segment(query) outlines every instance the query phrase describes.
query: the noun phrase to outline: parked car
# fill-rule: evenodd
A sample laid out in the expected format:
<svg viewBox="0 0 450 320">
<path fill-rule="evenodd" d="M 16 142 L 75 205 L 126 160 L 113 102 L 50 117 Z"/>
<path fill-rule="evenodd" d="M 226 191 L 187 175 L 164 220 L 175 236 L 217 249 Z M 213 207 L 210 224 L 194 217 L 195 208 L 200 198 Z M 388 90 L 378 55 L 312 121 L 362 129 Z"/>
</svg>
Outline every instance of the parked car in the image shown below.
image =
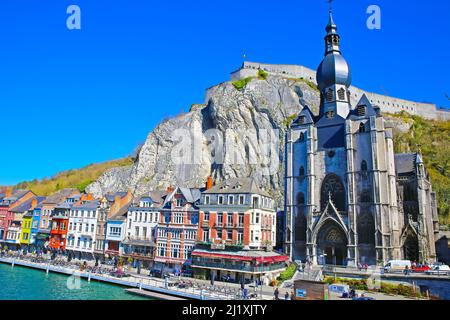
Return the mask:
<svg viewBox="0 0 450 320">
<path fill-rule="evenodd" d="M 418 266 L 411 268 L 412 272 L 419 273 L 423 273 L 429 270 L 430 270 L 430 266 L 426 265 L 421 266 L 417 267 Z"/>
<path fill-rule="evenodd" d="M 436 274 L 437 275 L 450 275 L 450 267 L 447 265 L 434 265 L 428 270 L 424 272 L 427 274 L 432 275 Z"/>
<path fill-rule="evenodd" d="M 154 269 L 152 271 L 151 269 L 149 276 L 153 277 L 162 278 L 163 278 L 162 270 Z"/>
</svg>

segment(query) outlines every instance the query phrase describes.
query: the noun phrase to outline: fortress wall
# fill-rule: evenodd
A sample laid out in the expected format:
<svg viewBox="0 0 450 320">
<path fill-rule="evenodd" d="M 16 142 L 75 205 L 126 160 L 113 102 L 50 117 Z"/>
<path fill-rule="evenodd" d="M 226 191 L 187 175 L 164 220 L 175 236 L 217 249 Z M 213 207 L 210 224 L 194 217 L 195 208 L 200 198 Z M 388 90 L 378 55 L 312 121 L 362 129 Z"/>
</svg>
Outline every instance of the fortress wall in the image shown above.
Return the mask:
<svg viewBox="0 0 450 320">
<path fill-rule="evenodd" d="M 392 113 L 399 113 L 403 111 L 429 119 L 436 120 L 450 120 L 450 111 L 438 110 L 435 104 L 410 101 L 380 94 L 367 92 L 354 86 L 350 88 L 352 101 L 358 102 L 361 97 L 365 93 L 373 104 L 379 106 L 383 112 Z M 298 78 L 303 78 L 317 84 L 316 79 L 316 72 L 306 67 L 298 65 L 266 64 L 245 61 L 240 69 L 231 74 L 232 81 L 236 81 L 248 77 L 257 75 L 259 68 L 271 74 L 285 77 Z"/>
</svg>

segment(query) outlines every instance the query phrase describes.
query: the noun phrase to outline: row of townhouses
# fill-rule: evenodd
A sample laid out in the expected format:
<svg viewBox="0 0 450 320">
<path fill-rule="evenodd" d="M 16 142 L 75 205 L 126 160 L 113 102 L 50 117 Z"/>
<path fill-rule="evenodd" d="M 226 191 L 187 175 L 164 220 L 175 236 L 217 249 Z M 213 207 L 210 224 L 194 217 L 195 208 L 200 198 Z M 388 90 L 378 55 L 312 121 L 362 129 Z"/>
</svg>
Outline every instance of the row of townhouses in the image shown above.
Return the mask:
<svg viewBox="0 0 450 320">
<path fill-rule="evenodd" d="M 189 274 L 197 278 L 208 279 L 227 279 L 231 281 L 246 281 L 261 280 L 267 283 L 285 270 L 289 257 L 272 250 L 276 246 L 278 232 L 281 228 L 277 218 L 274 199 L 251 178 L 231 179 L 214 186 L 212 178 L 208 178 L 206 186 L 202 189 L 178 187 L 171 187 L 164 191 L 154 191 L 136 198 L 129 192 L 118 192 L 95 199 L 89 194 L 83 194 L 75 189 L 65 189 L 49 197 L 40 197 L 27 190 L 5 190 L 0 193 L 0 238 L 2 248 L 20 248 L 30 251 L 46 248 L 75 258 L 96 260 L 113 259 L 125 259 L 132 262 L 137 269 L 145 268 L 157 274 L 180 273 Z"/>
</svg>

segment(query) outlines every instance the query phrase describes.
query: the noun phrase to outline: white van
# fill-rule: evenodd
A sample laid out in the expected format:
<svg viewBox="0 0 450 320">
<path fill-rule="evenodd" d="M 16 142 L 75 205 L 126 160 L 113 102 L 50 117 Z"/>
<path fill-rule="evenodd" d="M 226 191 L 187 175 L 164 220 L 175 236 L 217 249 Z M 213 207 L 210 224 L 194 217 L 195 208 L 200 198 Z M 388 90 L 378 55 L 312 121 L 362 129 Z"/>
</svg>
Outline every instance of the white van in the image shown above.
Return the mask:
<svg viewBox="0 0 450 320">
<path fill-rule="evenodd" d="M 384 270 L 385 273 L 393 272 L 397 271 L 398 272 L 404 271 L 407 266 L 411 271 L 411 261 L 407 260 L 391 260 L 385 265 Z"/>
</svg>

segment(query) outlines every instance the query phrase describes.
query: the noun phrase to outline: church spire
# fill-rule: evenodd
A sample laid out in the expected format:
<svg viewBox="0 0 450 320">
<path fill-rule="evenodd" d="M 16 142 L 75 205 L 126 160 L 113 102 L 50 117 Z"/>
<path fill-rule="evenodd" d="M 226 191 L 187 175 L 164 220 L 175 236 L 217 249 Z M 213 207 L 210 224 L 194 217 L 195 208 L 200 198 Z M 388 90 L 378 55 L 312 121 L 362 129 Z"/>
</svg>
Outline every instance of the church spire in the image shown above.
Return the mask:
<svg viewBox="0 0 450 320">
<path fill-rule="evenodd" d="M 317 80 L 318 86 L 321 91 L 321 115 L 328 115 L 327 118 L 333 118 L 335 114 L 345 119 L 350 111 L 350 99 L 348 90 L 351 84 L 351 72 L 349 67 L 340 50 L 340 36 L 337 31 L 337 26 L 334 21 L 333 17 L 332 4 L 333 0 L 329 0 L 330 6 L 328 23 L 326 27 L 325 46 L 325 56 L 317 70 Z"/>
<path fill-rule="evenodd" d="M 340 46 L 340 37 L 338 33 L 337 32 L 337 26 L 334 22 L 333 17 L 331 3 L 332 1 L 330 0 L 329 21 L 326 27 L 326 30 L 327 34 L 325 37 L 326 48 L 325 55 L 330 54 L 328 53 L 337 52 L 341 54 L 339 44 Z"/>
</svg>

